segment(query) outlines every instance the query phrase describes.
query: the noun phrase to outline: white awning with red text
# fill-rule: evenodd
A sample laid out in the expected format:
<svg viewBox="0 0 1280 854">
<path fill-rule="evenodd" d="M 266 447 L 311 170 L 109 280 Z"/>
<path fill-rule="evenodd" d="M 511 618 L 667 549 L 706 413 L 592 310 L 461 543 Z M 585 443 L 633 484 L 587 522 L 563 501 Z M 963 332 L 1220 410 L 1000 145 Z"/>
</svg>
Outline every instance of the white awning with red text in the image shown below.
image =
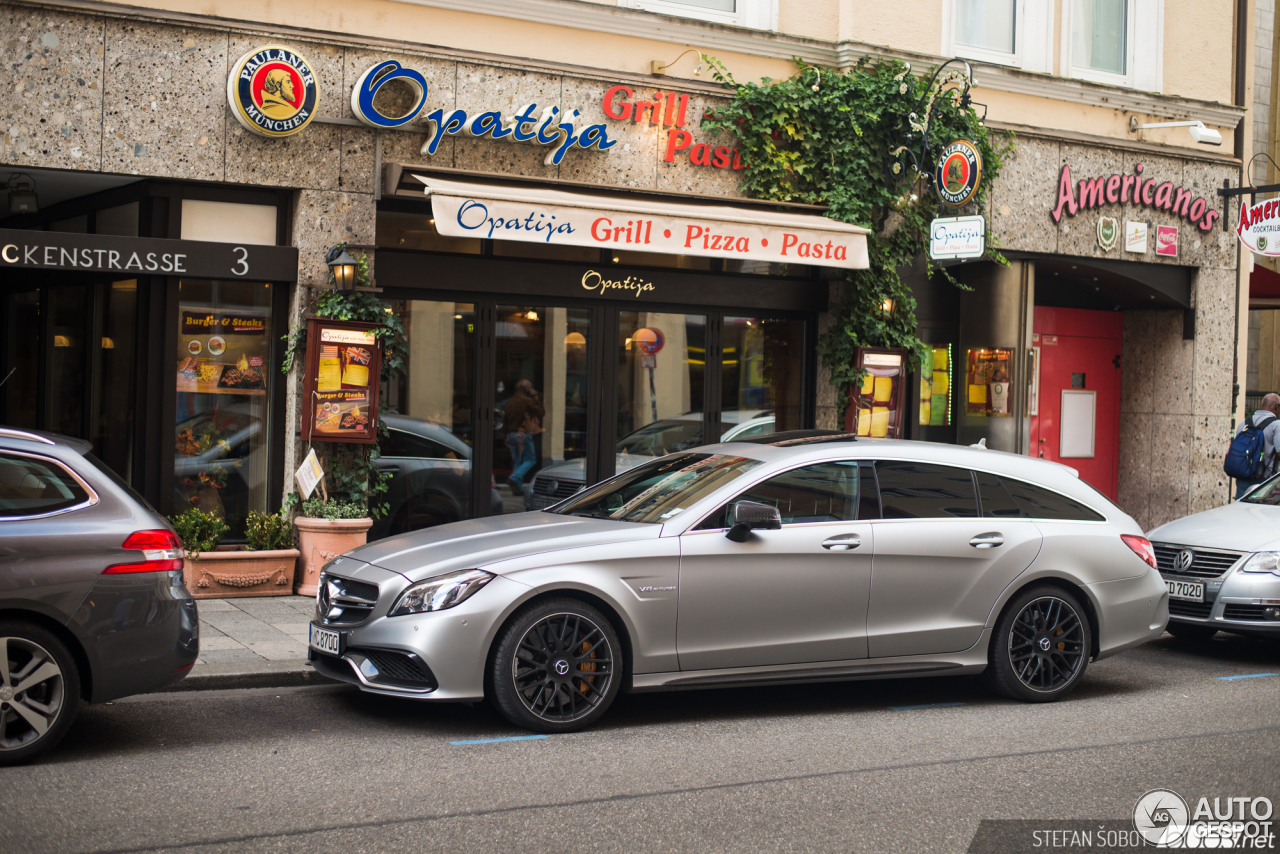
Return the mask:
<svg viewBox="0 0 1280 854">
<path fill-rule="evenodd" d="M 650 252 L 860 269 L 868 268 L 866 241 L 869 230 L 820 216 L 725 205 L 705 205 L 646 197 L 551 189 L 533 186 L 490 185 L 417 175 L 431 201 L 436 230 L 444 236 L 474 237 Z"/>
</svg>

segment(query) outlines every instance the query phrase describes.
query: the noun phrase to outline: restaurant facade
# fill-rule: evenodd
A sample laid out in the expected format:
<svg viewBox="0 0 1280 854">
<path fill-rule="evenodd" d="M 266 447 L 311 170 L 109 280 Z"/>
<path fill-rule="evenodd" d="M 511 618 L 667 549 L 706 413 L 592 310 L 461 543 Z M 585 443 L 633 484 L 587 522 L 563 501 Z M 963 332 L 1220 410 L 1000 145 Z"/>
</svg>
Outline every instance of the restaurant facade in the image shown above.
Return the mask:
<svg viewBox="0 0 1280 854">
<path fill-rule="evenodd" d="M 220 509 L 235 529 L 248 511 L 278 508 L 309 445 L 300 437 L 307 408 L 301 367 L 282 373 L 287 332 L 310 315 L 329 277 L 324 255 L 336 243 L 368 258 L 374 287 L 405 326 L 410 350 L 404 375 L 381 392 L 391 430 L 382 465 L 394 474 L 392 512 L 374 535 L 546 504 L 642 458 L 721 438 L 818 427 L 968 444 L 1062 460 L 1148 527 L 1228 499 L 1220 460 L 1233 425 L 1240 254 L 1216 189 L 1239 180 L 1237 159 L 1112 128 L 1116 107 L 1097 107 L 1098 134 L 1051 119 L 1036 127 L 1007 119 L 1046 113 L 1013 109 L 1009 86 L 991 91 L 988 128 L 1017 138 L 984 214 L 1007 265 L 983 259 L 949 266 L 968 291 L 926 276 L 923 259 L 908 272 L 932 360 L 904 375 L 903 409 L 885 429 L 845 420 L 815 346 L 849 270 L 865 266 L 867 233 L 805 206 L 766 205 L 741 195 L 742 158 L 731 135 L 704 132 L 700 119 L 725 100 L 724 89 L 688 75 L 650 74 L 634 57 L 672 50 L 672 41 L 621 50 L 607 68 L 586 29 L 559 29 L 560 46 L 485 53 L 460 35 L 446 47 L 394 39 L 383 24 L 325 28 L 250 19 L 233 3 L 218 17 L 90 4 L 1 4 L 5 127 L 0 150 L 12 211 L 1 221 L 0 424 L 73 434 L 164 513 L 194 505 Z M 541 400 L 534 467 L 524 472 L 503 420 L 514 396 L 531 390 Z M 769 46 L 778 34 L 738 37 L 722 55 L 754 72 L 776 67 L 780 50 L 828 50 L 810 37 Z M 1143 117 L 1190 110 L 1231 134 L 1243 111 L 1216 102 L 1146 96 Z M 396 15 L 440 20 L 447 41 L 456 12 L 389 4 Z M 641 7 L 617 15 L 667 25 L 666 14 Z M 736 30 L 700 21 L 709 38 Z"/>
</svg>

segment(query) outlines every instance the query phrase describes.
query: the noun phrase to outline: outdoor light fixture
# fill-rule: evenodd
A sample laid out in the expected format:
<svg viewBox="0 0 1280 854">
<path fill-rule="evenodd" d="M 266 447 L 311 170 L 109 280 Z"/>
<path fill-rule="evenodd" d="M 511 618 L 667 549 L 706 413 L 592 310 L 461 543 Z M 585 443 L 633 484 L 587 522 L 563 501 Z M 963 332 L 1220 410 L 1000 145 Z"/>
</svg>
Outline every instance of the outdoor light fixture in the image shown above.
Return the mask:
<svg viewBox="0 0 1280 854">
<path fill-rule="evenodd" d="M 1137 117 L 1133 116 L 1130 120 L 1130 129 L 1134 132 L 1139 130 L 1164 128 L 1187 127 L 1195 142 L 1202 144 L 1220 146 L 1222 142 L 1222 136 L 1217 130 L 1209 128 L 1201 121 L 1197 120 L 1138 124 Z"/>
<path fill-rule="evenodd" d="M 886 298 L 881 301 L 880 307 L 882 314 L 889 317 L 893 313 L 895 305 L 895 300 L 892 298 Z"/>
<path fill-rule="evenodd" d="M 668 63 L 664 63 L 659 60 L 655 60 L 651 61 L 651 73 L 658 76 L 666 76 L 669 68 L 673 66 L 682 58 L 690 53 L 698 53 L 697 49 L 690 49 L 682 53 L 674 60 Z M 699 76 L 703 65 L 700 53 L 699 56 L 699 62 L 694 72 L 694 76 Z"/>
<path fill-rule="evenodd" d="M 331 248 L 326 255 L 326 261 L 335 281 L 336 290 L 354 290 L 358 265 L 357 261 L 348 254 L 343 245 L 338 245 Z"/>
<path fill-rule="evenodd" d="M 19 173 L 11 176 L 6 185 L 9 192 L 9 213 L 36 213 L 38 209 L 38 198 L 35 191 L 36 185 L 34 179 L 25 174 Z"/>
</svg>

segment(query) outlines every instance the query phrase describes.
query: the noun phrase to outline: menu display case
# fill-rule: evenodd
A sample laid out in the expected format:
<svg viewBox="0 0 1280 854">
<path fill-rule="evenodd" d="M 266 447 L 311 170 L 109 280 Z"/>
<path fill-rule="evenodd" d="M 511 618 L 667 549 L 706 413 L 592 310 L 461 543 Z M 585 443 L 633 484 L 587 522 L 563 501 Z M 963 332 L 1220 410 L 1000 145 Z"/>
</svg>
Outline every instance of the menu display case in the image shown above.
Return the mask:
<svg viewBox="0 0 1280 854">
<path fill-rule="evenodd" d="M 866 372 L 862 384 L 851 391 L 845 418 L 845 429 L 858 435 L 873 438 L 904 438 L 906 422 L 905 391 L 907 376 L 906 368 L 907 354 L 906 350 L 886 348 L 859 348 L 854 352 L 855 366 Z"/>
<path fill-rule="evenodd" d="M 1011 387 L 1014 351 L 1010 349 L 996 348 L 969 349 L 966 354 L 966 414 L 977 417 L 1009 417 L 1012 413 Z"/>
<path fill-rule="evenodd" d="M 375 331 L 381 327 L 377 324 L 312 318 L 308 321 L 303 440 L 371 444 L 376 444 L 381 350 Z"/>
<path fill-rule="evenodd" d="M 922 366 L 919 387 L 919 412 L 918 423 L 922 426 L 947 427 L 952 425 L 952 390 L 953 386 L 952 363 L 952 346 L 948 344 L 931 344 L 928 348 L 928 362 Z"/>
</svg>

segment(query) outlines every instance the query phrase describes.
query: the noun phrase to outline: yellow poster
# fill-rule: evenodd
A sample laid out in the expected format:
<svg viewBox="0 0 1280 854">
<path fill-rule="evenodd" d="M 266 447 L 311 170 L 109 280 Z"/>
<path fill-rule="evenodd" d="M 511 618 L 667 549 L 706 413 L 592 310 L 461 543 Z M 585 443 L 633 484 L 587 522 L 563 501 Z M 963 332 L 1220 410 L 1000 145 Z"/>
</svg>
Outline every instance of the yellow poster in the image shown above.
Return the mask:
<svg viewBox="0 0 1280 854">
<path fill-rule="evenodd" d="M 893 377 L 874 377 L 874 401 L 878 403 L 886 403 L 892 401 Z"/>
<path fill-rule="evenodd" d="M 872 417 L 870 409 L 860 408 L 858 411 L 856 432 L 858 436 L 870 436 Z"/>
<path fill-rule="evenodd" d="M 929 400 L 932 395 L 932 384 L 930 380 L 923 377 L 920 382 L 920 400 L 925 401 Z"/>
<path fill-rule="evenodd" d="M 945 370 L 934 370 L 932 377 L 932 390 L 934 394 L 946 394 L 949 390 L 949 372 Z"/>
<path fill-rule="evenodd" d="M 946 371 L 949 367 L 948 350 L 945 348 L 934 348 L 932 352 L 933 368 L 934 371 Z"/>
<path fill-rule="evenodd" d="M 867 374 L 864 378 L 861 388 L 861 393 L 863 396 L 872 394 L 875 378 L 872 374 Z"/>
<path fill-rule="evenodd" d="M 341 381 L 343 385 L 362 387 L 368 386 L 369 380 L 369 372 L 367 366 L 350 363 L 348 363 L 342 375 Z"/>
<path fill-rule="evenodd" d="M 871 419 L 870 436 L 874 438 L 882 438 L 887 436 L 890 422 L 890 410 L 886 407 L 873 407 L 871 415 Z"/>
<path fill-rule="evenodd" d="M 968 401 L 971 404 L 985 404 L 987 401 L 987 384 L 969 384 Z"/>
<path fill-rule="evenodd" d="M 922 398 L 920 405 L 919 424 L 924 425 L 930 424 L 931 418 L 931 400 L 928 398 Z"/>
<path fill-rule="evenodd" d="M 341 366 L 337 346 L 322 345 L 319 359 L 316 386 L 316 391 L 335 391 L 341 389 Z"/>
</svg>

